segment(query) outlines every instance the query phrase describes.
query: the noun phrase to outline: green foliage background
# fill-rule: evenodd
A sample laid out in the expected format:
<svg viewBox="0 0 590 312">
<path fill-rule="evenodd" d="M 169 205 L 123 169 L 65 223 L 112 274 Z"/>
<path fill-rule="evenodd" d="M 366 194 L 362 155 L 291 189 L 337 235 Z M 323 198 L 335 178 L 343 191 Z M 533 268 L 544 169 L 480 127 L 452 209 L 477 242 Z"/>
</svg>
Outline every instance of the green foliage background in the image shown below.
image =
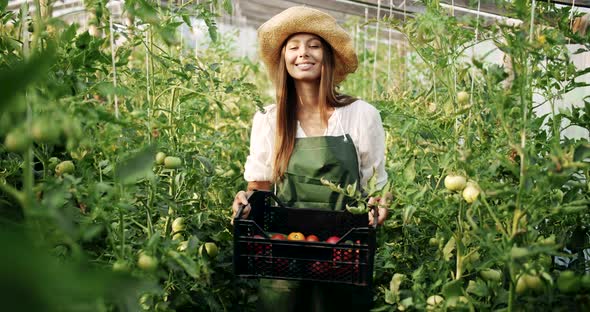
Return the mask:
<svg viewBox="0 0 590 312">
<path fill-rule="evenodd" d="M 127 41 L 113 48 L 110 43 L 109 12 L 104 1 L 90 1 L 85 4 L 100 35 L 46 16 L 42 11 L 29 16 L 26 6 L 21 12 L 7 12 L 1 4 L 0 53 L 0 136 L 6 144 L 0 146 L 0 236 L 4 251 L 0 257 L 2 300 L 12 310 L 91 310 L 187 310 L 220 311 L 253 310 L 256 302 L 256 281 L 236 279 L 232 272 L 231 202 L 235 193 L 246 186 L 241 174 L 248 151 L 250 122 L 255 111 L 273 100 L 262 92 L 270 87 L 260 64 L 234 56 L 233 37 L 218 33 L 209 1 L 166 9 L 147 1 L 125 1 L 130 23 L 112 34 Z M 380 23 L 404 33 L 413 50 L 407 59 L 386 59 L 383 45 L 376 59 L 373 49 L 359 54 L 363 66 L 378 66 L 375 80 L 371 70 L 360 70 L 343 84 L 342 92 L 364 96 L 379 108 L 387 134 L 387 169 L 394 198 L 389 218 L 379 231 L 379 246 L 375 266 L 375 310 L 531 310 L 546 306 L 554 310 L 588 309 L 590 286 L 583 251 L 588 248 L 589 140 L 562 138 L 563 121 L 589 130 L 588 97 L 570 109 L 536 117 L 533 93 L 541 93 L 553 107 L 563 93 L 586 85 L 575 80 L 590 70 L 575 70 L 565 44 L 579 43 L 581 51 L 588 51 L 590 39 L 570 31 L 568 9 L 516 0 L 509 11 L 524 22 L 516 27 L 451 17 L 435 2 L 427 2 L 427 12 L 406 23 L 384 19 Z M 212 43 L 197 57 L 182 47 L 176 30 L 196 16 L 207 24 Z M 472 44 L 489 39 L 512 60 L 512 69 L 475 59 L 467 60 L 461 57 Z M 447 174 L 462 174 L 481 189 L 480 197 L 471 205 L 443 185 Z M 171 170 L 153 162 L 156 151 L 181 158 L 183 167 Z M 148 255 L 157 262 L 156 270 L 143 270 L 137 263 L 140 254 Z M 55 169 L 65 159 L 74 162 L 75 170 L 63 174 Z M 171 222 L 182 216 L 187 227 L 178 233 L 172 233 Z M 202 248 L 205 242 L 215 242 L 220 252 L 211 256 Z M 23 142 L 17 151 L 7 138 L 12 135 Z M 429 298 L 438 294 L 445 300 L 438 305 L 429 304 Z M 553 260 L 558 256 L 572 261 L 568 268 Z M 470 100 L 463 102 L 457 96 L 460 91 L 468 91 Z M 212 2 L 230 12 L 231 2 Z M 390 76 L 404 78 L 391 84 Z M 526 279 L 536 283 L 521 284 Z"/>
</svg>

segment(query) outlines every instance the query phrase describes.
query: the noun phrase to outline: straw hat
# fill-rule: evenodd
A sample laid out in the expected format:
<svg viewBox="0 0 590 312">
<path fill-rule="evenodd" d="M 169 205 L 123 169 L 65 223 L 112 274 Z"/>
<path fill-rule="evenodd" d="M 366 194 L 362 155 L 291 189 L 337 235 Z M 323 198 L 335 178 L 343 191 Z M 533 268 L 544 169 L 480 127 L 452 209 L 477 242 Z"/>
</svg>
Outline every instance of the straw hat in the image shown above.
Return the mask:
<svg viewBox="0 0 590 312">
<path fill-rule="evenodd" d="M 342 82 L 347 75 L 355 71 L 358 65 L 357 55 L 354 50 L 352 39 L 344 29 L 338 25 L 335 19 L 331 16 L 321 11 L 304 6 L 294 6 L 283 11 L 270 19 L 258 28 L 258 38 L 259 54 L 266 66 L 273 82 L 278 69 L 282 46 L 287 38 L 293 34 L 298 33 L 310 33 L 321 37 L 331 46 L 335 56 L 335 69 L 334 78 L 336 84 Z"/>
</svg>

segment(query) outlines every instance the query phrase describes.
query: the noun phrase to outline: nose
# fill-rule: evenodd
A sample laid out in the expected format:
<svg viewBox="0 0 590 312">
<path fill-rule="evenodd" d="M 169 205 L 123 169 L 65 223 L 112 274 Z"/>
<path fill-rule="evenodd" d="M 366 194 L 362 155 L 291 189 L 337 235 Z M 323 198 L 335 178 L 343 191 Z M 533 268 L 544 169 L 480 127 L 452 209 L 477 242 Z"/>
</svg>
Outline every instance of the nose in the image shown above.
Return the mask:
<svg viewBox="0 0 590 312">
<path fill-rule="evenodd" d="M 301 58 L 305 56 L 308 56 L 307 49 L 307 47 L 303 46 L 301 48 L 300 46 L 299 53 L 299 57 Z"/>
</svg>

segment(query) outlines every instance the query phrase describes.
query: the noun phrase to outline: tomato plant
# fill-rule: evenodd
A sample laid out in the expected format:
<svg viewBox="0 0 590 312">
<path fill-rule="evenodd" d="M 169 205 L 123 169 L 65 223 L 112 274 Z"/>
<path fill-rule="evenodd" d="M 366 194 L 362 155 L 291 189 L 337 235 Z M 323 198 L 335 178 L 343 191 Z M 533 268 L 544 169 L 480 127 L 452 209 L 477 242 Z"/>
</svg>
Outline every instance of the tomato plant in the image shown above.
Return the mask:
<svg viewBox="0 0 590 312">
<path fill-rule="evenodd" d="M 237 190 L 247 188 L 243 176 L 252 115 L 273 99 L 263 91 L 272 87 L 259 64 L 235 55 L 234 39 L 217 31 L 213 1 L 203 1 L 175 7 L 158 7 L 152 2 L 126 1 L 121 18 L 127 22 L 110 27 L 110 6 L 95 0 L 86 2 L 89 28 L 66 24 L 43 12 L 29 16 L 2 10 L 0 17 L 0 93 L 3 97 L 0 112 L 0 223 L 17 225 L 62 264 L 91 260 L 87 266 L 106 279 L 112 271 L 158 285 L 113 293 L 138 297 L 113 300 L 102 292 L 91 304 L 90 310 L 118 310 L 114 302 L 133 302 L 147 310 L 255 310 L 256 281 L 236 279 L 231 269 L 233 241 L 229 207 Z M 586 310 L 590 290 L 585 272 L 588 243 L 588 190 L 590 145 L 587 137 L 570 137 L 569 129 L 589 130 L 588 101 L 581 98 L 572 108 L 564 108 L 560 99 L 583 91 L 586 69 L 575 68 L 572 58 L 589 50 L 587 38 L 570 29 L 570 21 L 579 14 L 566 7 L 517 0 L 506 4 L 506 11 L 516 22 L 512 25 L 470 20 L 465 16 L 453 16 L 436 2 L 426 1 L 424 12 L 402 23 L 383 18 L 379 23 L 407 39 L 394 54 L 383 53 L 383 38 L 356 31 L 357 43 L 375 40 L 375 47 L 359 48 L 360 69 L 340 86 L 339 92 L 357 96 L 375 105 L 381 114 L 386 135 L 386 163 L 391 197 L 370 182 L 368 188 L 389 211 L 389 218 L 378 228 L 374 278 L 376 310 L 410 310 L 468 308 L 472 310 L 513 310 L 523 307 L 551 309 Z M 332 258 L 308 263 L 310 272 L 323 276 L 354 272 L 355 251 L 337 237 L 326 239 Z M 272 258 L 271 241 L 255 234 L 247 252 L 258 266 L 284 273 L 297 263 Z M 177 31 L 181 24 L 190 27 L 196 16 L 208 25 L 211 42 L 196 52 Z M 32 273 L 45 268 L 24 252 L 6 267 L 26 262 Z M 95 285 L 89 273 L 80 282 L 59 271 L 60 278 L 74 285 Z M 362 196 L 355 186 L 343 186 L 346 196 Z M 349 210 L 366 215 L 368 206 L 361 202 Z M 493 44 L 494 53 L 480 54 L 480 47 Z M 113 281 L 96 277 L 100 285 L 115 285 Z M 499 53 L 504 61 L 494 62 L 489 55 Z M 306 241 L 320 241 L 315 235 L 307 233 Z M 539 111 L 545 102 L 551 110 Z M 281 234 L 270 239 L 289 239 Z"/>
</svg>

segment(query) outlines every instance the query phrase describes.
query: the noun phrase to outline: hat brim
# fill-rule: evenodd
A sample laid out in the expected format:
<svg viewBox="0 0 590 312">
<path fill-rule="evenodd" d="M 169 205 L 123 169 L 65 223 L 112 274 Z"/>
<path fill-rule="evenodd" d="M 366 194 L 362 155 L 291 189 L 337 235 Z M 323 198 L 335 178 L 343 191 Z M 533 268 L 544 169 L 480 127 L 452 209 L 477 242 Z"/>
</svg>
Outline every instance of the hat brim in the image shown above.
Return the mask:
<svg viewBox="0 0 590 312">
<path fill-rule="evenodd" d="M 318 36 L 325 40 L 332 48 L 335 58 L 335 64 L 334 81 L 336 85 L 344 80 L 347 75 L 354 72 L 358 66 L 358 61 L 357 56 L 354 50 L 353 41 L 349 35 L 337 22 L 333 17 L 321 11 L 303 6 L 296 6 L 285 10 L 270 19 L 258 28 L 258 41 L 259 55 L 266 66 L 270 77 L 274 83 L 275 78 L 275 74 L 278 70 L 282 47 L 285 41 L 292 35 L 298 33 L 310 33 Z"/>
</svg>

